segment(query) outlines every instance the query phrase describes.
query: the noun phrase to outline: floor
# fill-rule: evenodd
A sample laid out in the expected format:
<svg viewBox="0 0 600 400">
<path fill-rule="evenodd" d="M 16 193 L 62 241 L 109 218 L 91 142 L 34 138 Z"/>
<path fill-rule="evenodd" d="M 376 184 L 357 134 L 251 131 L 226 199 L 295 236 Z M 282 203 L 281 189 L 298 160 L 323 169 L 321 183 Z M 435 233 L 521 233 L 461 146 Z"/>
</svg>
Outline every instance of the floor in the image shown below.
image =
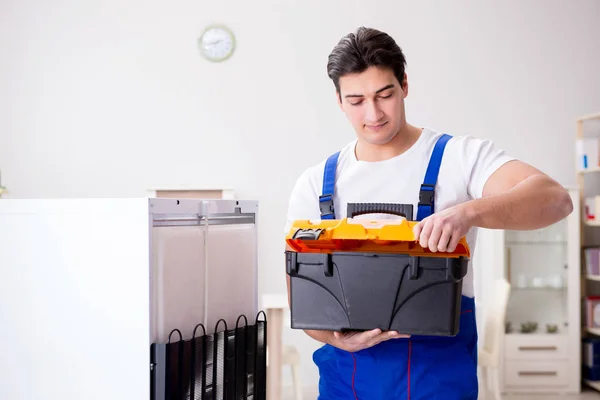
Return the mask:
<svg viewBox="0 0 600 400">
<path fill-rule="evenodd" d="M 600 400 L 600 392 L 592 390 L 586 389 L 579 395 L 572 396 L 564 395 L 551 395 L 543 394 L 521 395 L 504 396 L 502 400 Z M 304 397 L 303 400 L 316 400 L 318 395 L 317 391 L 308 389 L 303 392 Z M 294 400 L 293 394 L 290 391 L 284 390 L 282 400 Z"/>
<path fill-rule="evenodd" d="M 572 396 L 566 395 L 546 395 L 548 394 L 517 396 L 504 396 L 503 399 L 510 400 L 573 400 L 600 400 L 600 392 L 586 390 L 579 395 Z"/>
</svg>

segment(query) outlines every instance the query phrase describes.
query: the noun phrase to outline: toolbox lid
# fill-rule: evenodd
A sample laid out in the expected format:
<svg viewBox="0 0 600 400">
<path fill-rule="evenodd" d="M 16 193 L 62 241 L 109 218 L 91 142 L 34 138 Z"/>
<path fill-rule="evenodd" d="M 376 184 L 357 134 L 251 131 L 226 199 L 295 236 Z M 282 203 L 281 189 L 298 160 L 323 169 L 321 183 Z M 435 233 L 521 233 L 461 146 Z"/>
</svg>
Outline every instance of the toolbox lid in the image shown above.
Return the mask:
<svg viewBox="0 0 600 400">
<path fill-rule="evenodd" d="M 415 256 L 442 257 L 447 258 L 470 257 L 470 250 L 465 237 L 461 238 L 453 252 L 431 252 L 428 248 L 424 249 L 414 237 L 413 228 L 419 222 L 413 221 L 408 221 L 404 218 L 379 220 L 345 218 L 338 220 L 298 220 L 294 222 L 286 238 L 288 244 L 295 252 L 316 253 L 352 252 L 389 253 L 400 253 Z"/>
</svg>

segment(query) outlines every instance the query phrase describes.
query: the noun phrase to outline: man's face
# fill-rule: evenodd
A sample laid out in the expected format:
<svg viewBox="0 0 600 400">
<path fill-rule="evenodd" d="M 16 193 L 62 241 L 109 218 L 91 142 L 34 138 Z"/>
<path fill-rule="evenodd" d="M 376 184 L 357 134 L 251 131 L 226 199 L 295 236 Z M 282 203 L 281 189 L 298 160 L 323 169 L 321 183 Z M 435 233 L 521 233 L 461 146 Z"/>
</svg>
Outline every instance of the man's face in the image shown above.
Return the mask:
<svg viewBox="0 0 600 400">
<path fill-rule="evenodd" d="M 353 126 L 359 138 L 370 144 L 382 145 L 391 141 L 405 124 L 404 102 L 408 89 L 407 83 L 403 88 L 391 69 L 376 67 L 371 67 L 361 73 L 344 75 L 339 79 L 340 92 L 338 96 L 338 102 L 341 108 Z"/>
</svg>

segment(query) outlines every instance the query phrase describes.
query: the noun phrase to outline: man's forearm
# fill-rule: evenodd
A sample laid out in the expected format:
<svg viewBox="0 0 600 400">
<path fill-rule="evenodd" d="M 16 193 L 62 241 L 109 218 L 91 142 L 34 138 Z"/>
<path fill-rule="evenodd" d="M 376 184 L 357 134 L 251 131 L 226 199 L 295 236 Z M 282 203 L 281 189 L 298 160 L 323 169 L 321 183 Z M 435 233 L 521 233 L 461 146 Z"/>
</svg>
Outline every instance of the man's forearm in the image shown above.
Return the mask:
<svg viewBox="0 0 600 400">
<path fill-rule="evenodd" d="M 510 229 L 523 230 L 538 229 L 553 224 L 569 215 L 573 208 L 572 201 L 567 191 L 555 182 L 544 175 L 535 175 L 527 178 L 509 190 L 503 193 L 471 201 L 463 204 L 473 226 L 492 229 Z"/>
</svg>

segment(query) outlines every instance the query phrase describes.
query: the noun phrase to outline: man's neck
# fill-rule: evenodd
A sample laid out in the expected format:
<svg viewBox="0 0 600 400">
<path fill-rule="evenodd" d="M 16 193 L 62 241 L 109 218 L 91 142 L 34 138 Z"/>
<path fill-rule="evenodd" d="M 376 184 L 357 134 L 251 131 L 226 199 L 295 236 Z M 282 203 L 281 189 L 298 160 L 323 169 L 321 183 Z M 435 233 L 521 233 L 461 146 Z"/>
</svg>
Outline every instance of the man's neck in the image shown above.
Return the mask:
<svg viewBox="0 0 600 400">
<path fill-rule="evenodd" d="M 357 160 L 369 162 L 377 162 L 386 160 L 401 155 L 416 143 L 423 129 L 406 124 L 402 130 L 389 142 L 382 145 L 376 145 L 367 143 L 359 139 L 355 149 L 355 155 Z"/>
</svg>

